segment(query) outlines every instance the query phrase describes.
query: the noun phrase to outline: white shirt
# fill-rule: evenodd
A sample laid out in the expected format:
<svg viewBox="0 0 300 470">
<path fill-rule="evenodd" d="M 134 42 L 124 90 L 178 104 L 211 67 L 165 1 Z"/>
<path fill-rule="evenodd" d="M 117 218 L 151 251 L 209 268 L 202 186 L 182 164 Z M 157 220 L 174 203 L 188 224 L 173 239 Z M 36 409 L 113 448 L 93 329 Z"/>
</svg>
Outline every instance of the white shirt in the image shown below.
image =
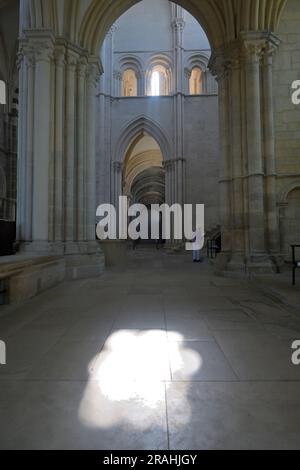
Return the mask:
<svg viewBox="0 0 300 470">
<path fill-rule="evenodd" d="M 202 250 L 203 246 L 204 234 L 201 230 L 202 229 L 198 229 L 194 232 L 193 233 L 193 239 L 192 237 L 193 243 L 193 251 L 197 251 Z"/>
</svg>

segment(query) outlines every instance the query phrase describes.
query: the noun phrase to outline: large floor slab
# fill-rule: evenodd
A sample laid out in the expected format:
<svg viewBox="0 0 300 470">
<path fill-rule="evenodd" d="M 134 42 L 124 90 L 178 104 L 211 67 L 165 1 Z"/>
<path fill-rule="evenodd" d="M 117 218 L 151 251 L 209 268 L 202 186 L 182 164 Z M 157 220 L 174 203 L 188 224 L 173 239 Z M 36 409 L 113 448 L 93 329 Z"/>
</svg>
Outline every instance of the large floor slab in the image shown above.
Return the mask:
<svg viewBox="0 0 300 470">
<path fill-rule="evenodd" d="M 64 283 L 17 308 L 0 315 L 0 338 L 7 344 L 7 366 L 0 366 L 0 449 L 222 449 L 237 448 L 241 449 L 300 448 L 300 366 L 292 365 L 292 342 L 300 337 L 300 317 L 294 309 L 275 299 L 274 294 L 243 279 L 236 280 L 216 277 L 209 263 L 193 264 L 190 255 L 168 255 L 149 247 L 130 254 L 128 265 L 118 270 L 112 267 L 97 279 Z"/>
</svg>

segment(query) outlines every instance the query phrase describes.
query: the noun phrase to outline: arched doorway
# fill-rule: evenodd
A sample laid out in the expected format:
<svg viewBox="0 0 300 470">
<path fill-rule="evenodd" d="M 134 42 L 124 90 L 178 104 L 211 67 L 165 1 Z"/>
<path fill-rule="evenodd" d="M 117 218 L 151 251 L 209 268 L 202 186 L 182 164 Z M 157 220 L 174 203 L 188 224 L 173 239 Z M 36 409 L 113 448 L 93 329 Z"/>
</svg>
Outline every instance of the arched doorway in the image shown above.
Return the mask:
<svg viewBox="0 0 300 470">
<path fill-rule="evenodd" d="M 124 161 L 123 178 L 123 195 L 127 195 L 132 203 L 140 203 L 148 206 L 152 204 L 162 204 L 165 200 L 165 177 L 163 165 L 164 158 L 161 150 L 157 142 L 147 133 L 143 133 L 136 138 L 129 147 L 126 153 Z M 157 197 L 153 196 L 157 192 Z"/>
<path fill-rule="evenodd" d="M 141 133 L 131 144 L 128 149 L 125 156 L 123 168 L 123 195 L 127 196 L 130 205 L 134 204 L 143 205 L 148 210 L 148 225 L 149 227 L 147 244 L 158 244 L 158 239 L 152 239 L 151 224 L 156 223 L 159 235 L 161 233 L 160 218 L 159 213 L 156 220 L 151 213 L 151 206 L 156 204 L 160 206 L 166 202 L 166 183 L 164 163 L 164 158 L 160 147 L 153 137 L 145 133 Z"/>
</svg>

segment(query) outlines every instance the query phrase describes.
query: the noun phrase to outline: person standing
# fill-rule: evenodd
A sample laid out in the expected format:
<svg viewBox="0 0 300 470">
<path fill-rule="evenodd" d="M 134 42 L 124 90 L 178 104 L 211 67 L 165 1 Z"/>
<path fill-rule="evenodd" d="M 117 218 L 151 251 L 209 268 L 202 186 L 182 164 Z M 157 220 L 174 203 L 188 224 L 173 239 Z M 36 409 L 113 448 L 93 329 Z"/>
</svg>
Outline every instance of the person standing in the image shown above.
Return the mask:
<svg viewBox="0 0 300 470">
<path fill-rule="evenodd" d="M 193 234 L 192 243 L 193 241 L 193 262 L 198 262 L 198 263 L 202 261 L 201 256 L 201 251 L 203 247 L 203 243 L 204 235 L 201 229 L 196 229 L 196 230 Z"/>
</svg>

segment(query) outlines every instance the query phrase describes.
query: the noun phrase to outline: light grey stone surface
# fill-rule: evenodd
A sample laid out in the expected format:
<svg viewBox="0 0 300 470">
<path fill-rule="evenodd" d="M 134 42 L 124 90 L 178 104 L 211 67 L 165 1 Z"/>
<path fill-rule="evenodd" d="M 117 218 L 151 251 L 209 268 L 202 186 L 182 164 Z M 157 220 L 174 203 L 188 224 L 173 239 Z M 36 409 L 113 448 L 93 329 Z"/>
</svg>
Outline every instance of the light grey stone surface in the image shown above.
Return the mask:
<svg viewBox="0 0 300 470">
<path fill-rule="evenodd" d="M 224 301 L 224 310 L 220 306 L 220 300 L 226 300 L 225 279 L 216 278 L 209 264 L 194 265 L 189 255 L 168 255 L 153 248 L 140 248 L 135 252 L 130 252 L 128 266 L 122 270 L 110 269 L 99 279 L 63 283 L 4 315 L 0 316 L 0 335 L 7 343 L 7 366 L 0 368 L 0 449 L 227 449 L 300 449 L 299 423 L 300 369 L 291 363 L 291 322 L 298 323 L 299 317 L 283 304 L 271 301 L 261 282 L 259 291 L 251 284 L 243 280 L 230 281 L 230 296 L 236 305 L 232 310 Z M 247 293 L 251 294 L 251 309 L 239 296 L 239 292 Z M 208 296 L 197 287 L 205 280 L 208 285 Z M 177 291 L 173 296 L 169 293 L 170 285 Z M 283 286 L 287 281 L 284 276 L 279 278 Z M 268 322 L 274 311 L 274 324 Z M 235 300 L 234 287 L 238 293 Z M 205 305 L 202 309 L 202 295 Z"/>
</svg>

